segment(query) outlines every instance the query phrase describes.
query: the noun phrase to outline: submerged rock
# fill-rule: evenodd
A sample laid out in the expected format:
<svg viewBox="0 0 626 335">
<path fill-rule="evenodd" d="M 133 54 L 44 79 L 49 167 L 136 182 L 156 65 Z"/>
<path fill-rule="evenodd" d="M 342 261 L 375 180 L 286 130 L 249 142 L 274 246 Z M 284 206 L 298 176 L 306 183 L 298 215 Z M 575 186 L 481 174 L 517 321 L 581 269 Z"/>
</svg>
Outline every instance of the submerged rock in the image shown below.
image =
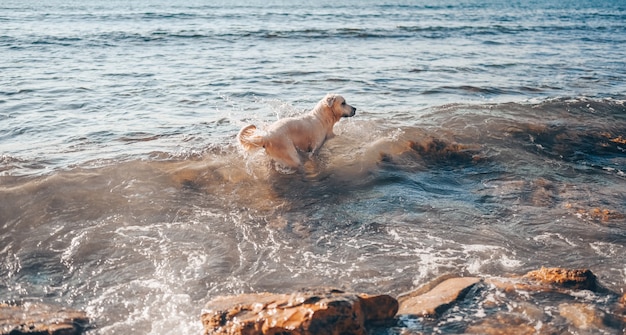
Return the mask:
<svg viewBox="0 0 626 335">
<path fill-rule="evenodd" d="M 210 301 L 206 306 L 201 318 L 206 334 L 296 334 L 300 335 L 309 334 L 366 334 L 366 325 L 371 324 L 377 324 L 393 318 L 398 310 L 398 303 L 396 299 L 386 295 L 373 295 L 346 293 L 342 291 L 333 289 L 320 289 L 297 292 L 292 294 L 277 294 L 265 293 L 247 294 L 236 296 L 221 296 Z"/>
<path fill-rule="evenodd" d="M 0 303 L 0 335 L 11 334 L 11 335 L 26 334 L 65 335 L 82 334 L 89 326 L 89 321 L 85 313 L 81 311 L 72 310 L 46 304 L 25 302 L 21 304 L 12 304 Z"/>
<path fill-rule="evenodd" d="M 527 318 L 520 314 L 500 312 L 490 318 L 483 320 L 476 324 L 470 326 L 466 329 L 466 333 L 471 334 L 498 335 L 525 335 L 544 334 L 554 334 L 551 332 L 543 332 L 539 333 L 539 329 L 532 325 Z"/>
<path fill-rule="evenodd" d="M 423 289 L 419 289 L 413 292 L 399 298 L 400 303 L 399 314 L 407 314 L 419 316 L 435 316 L 440 315 L 446 310 L 451 307 L 453 303 L 463 298 L 469 289 L 482 279 L 475 277 L 460 277 L 447 279 L 439 283 L 427 292 L 423 292 Z"/>
<path fill-rule="evenodd" d="M 605 313 L 594 308 L 593 306 L 581 303 L 565 303 L 558 306 L 559 314 L 570 322 L 574 326 L 579 329 L 585 330 L 596 329 L 600 329 L 604 327 L 606 317 Z"/>
</svg>

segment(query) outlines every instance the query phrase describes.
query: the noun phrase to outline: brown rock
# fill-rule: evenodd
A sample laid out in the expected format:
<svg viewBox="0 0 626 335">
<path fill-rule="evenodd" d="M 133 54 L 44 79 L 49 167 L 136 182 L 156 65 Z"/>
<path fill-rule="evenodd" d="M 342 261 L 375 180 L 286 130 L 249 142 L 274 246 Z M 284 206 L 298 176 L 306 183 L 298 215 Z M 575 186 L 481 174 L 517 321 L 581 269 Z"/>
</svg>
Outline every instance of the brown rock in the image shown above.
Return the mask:
<svg viewBox="0 0 626 335">
<path fill-rule="evenodd" d="M 603 291 L 604 289 L 598 284 L 596 276 L 589 269 L 574 269 L 552 268 L 546 268 L 542 267 L 541 269 L 529 272 L 523 277 L 526 278 L 542 282 L 542 283 L 555 285 L 570 289 L 579 289 L 595 291 Z"/>
<path fill-rule="evenodd" d="M 467 163 L 476 162 L 481 160 L 477 146 L 471 146 L 448 142 L 444 140 L 432 137 L 426 137 L 418 141 L 411 141 L 408 143 L 409 147 L 422 157 L 425 161 L 435 163 L 442 161 L 450 162 Z"/>
<path fill-rule="evenodd" d="M 11 335 L 26 334 L 67 335 L 80 334 L 87 329 L 89 325 L 89 321 L 85 313 L 81 311 L 70 310 L 40 303 L 33 303 L 27 302 L 20 304 L 10 304 L 0 303 L 0 335 L 11 334 Z"/>
<path fill-rule="evenodd" d="M 398 300 L 386 295 L 373 296 L 362 294 L 354 294 L 332 289 L 321 289 L 313 291 L 304 291 L 291 294 L 282 294 L 260 293 L 217 297 L 207 304 L 202 315 L 202 321 L 206 334 L 295 334 L 299 335 L 312 334 L 366 334 L 366 324 L 375 323 L 394 318 L 398 308 Z"/>
<path fill-rule="evenodd" d="M 604 326 L 604 320 L 606 317 L 605 313 L 596 309 L 589 305 L 580 303 L 565 303 L 560 305 L 559 306 L 559 314 L 573 324 L 577 328 L 584 330 L 595 329 L 602 329 Z"/>
<path fill-rule="evenodd" d="M 423 293 L 423 289 L 417 289 L 416 294 L 411 293 L 400 298 L 399 314 L 407 314 L 421 316 L 436 316 L 440 315 L 446 310 L 451 307 L 453 303 L 464 297 L 464 296 L 471 287 L 480 281 L 480 278 L 472 277 L 460 277 L 447 279 L 437 285 L 427 292 Z"/>
<path fill-rule="evenodd" d="M 622 135 L 618 135 L 620 136 L 610 139 L 611 143 L 612 142 L 620 144 L 626 144 L 626 137 L 625 139 Z"/>
<path fill-rule="evenodd" d="M 501 278 L 503 277 L 487 278 L 484 280 L 486 284 L 492 285 L 508 293 L 519 291 L 531 291 L 562 292 L 565 290 L 590 290 L 601 293 L 610 292 L 598 282 L 596 277 L 589 269 L 540 268 L 541 269 L 528 272 L 526 275 L 519 277 Z"/>
<path fill-rule="evenodd" d="M 501 335 L 533 335 L 538 333 L 538 330 L 523 317 L 517 314 L 505 313 L 498 313 L 492 317 L 470 326 L 466 330 L 467 334 Z"/>
<path fill-rule="evenodd" d="M 533 205 L 538 206 L 552 206 L 556 202 L 558 190 L 554 184 L 548 180 L 543 178 L 539 178 L 532 183 L 532 193 L 530 196 L 530 200 Z"/>
<path fill-rule="evenodd" d="M 486 284 L 491 285 L 507 293 L 513 293 L 519 291 L 553 291 L 550 285 L 541 283 L 535 284 L 524 281 L 518 278 L 504 278 L 496 277 L 494 278 L 486 278 L 484 281 Z"/>
<path fill-rule="evenodd" d="M 615 306 L 615 312 L 616 318 L 618 318 L 621 322 L 624 328 L 626 329 L 626 294 L 625 294 L 620 297 L 620 298 Z"/>
</svg>

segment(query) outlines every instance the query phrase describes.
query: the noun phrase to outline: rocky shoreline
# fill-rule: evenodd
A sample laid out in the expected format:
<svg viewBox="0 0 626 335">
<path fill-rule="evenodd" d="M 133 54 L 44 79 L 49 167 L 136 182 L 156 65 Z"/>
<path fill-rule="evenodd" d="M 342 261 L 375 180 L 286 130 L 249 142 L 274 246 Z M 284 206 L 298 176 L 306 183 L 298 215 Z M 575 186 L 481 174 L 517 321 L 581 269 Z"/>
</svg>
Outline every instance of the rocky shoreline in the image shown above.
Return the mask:
<svg viewBox="0 0 626 335">
<path fill-rule="evenodd" d="M 332 288 L 307 289 L 288 294 L 258 293 L 216 297 L 207 303 L 200 316 L 206 335 L 231 334 L 291 334 L 295 335 L 316 334 L 423 334 L 440 333 L 493 334 L 622 334 L 626 333 L 626 294 L 613 292 L 602 286 L 590 269 L 541 268 L 521 276 L 489 278 L 474 277 L 442 276 L 415 290 L 397 297 L 346 292 Z M 0 334 L 80 334 L 93 327 L 84 312 L 36 303 L 0 303 Z M 541 308 L 528 301 L 531 295 L 544 297 L 556 302 L 552 308 Z M 603 299 L 602 307 L 576 297 L 595 294 Z M 450 320 L 450 329 L 441 329 L 438 322 L 444 317 Z M 462 323 L 463 315 L 472 314 L 481 316 L 468 323 Z"/>
<path fill-rule="evenodd" d="M 5 335 L 31 334 L 40 335 L 69 335 L 80 334 L 91 327 L 89 320 L 85 312 L 52 305 L 49 305 L 38 302 L 0 303 L 0 334 Z"/>
<path fill-rule="evenodd" d="M 557 268 L 542 268 L 522 276 L 490 278 L 443 276 L 424 285 L 418 289 L 395 298 L 385 295 L 373 296 L 343 292 L 335 289 L 305 291 L 287 295 L 259 294 L 259 299 L 237 296 L 216 298 L 207 304 L 202 316 L 206 335 L 214 334 L 399 334 L 463 333 L 468 334 L 567 334 L 582 331 L 591 333 L 622 334 L 626 331 L 626 296 L 609 291 L 598 282 L 596 276 L 589 270 L 572 270 Z M 611 310 L 603 310 L 592 304 L 577 302 L 574 297 L 585 291 L 599 293 L 613 300 Z M 454 321 L 472 309 L 485 315 L 479 321 L 464 325 L 460 322 L 446 330 L 436 326 L 437 320 L 446 317 Z M 533 294 L 560 296 L 562 301 L 554 311 L 544 310 L 528 302 L 526 297 Z M 344 307 L 339 314 L 335 312 L 338 306 Z"/>
</svg>

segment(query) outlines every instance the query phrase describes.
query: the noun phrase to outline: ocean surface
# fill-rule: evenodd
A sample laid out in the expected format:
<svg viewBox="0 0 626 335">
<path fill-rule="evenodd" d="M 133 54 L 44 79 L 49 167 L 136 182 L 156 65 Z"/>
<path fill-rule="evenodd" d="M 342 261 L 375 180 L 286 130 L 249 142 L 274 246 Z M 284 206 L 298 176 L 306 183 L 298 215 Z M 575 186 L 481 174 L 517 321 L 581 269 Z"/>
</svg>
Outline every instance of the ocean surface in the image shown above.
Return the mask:
<svg viewBox="0 0 626 335">
<path fill-rule="evenodd" d="M 42 301 L 85 310 L 96 326 L 89 334 L 201 334 L 199 317 L 204 304 L 216 295 L 266 291 L 287 293 L 304 287 L 333 286 L 352 291 L 398 295 L 446 273 L 487 277 L 520 274 L 542 267 L 590 268 L 607 288 L 623 294 L 626 286 L 626 2 L 595 0 L 569 1 L 451 1 L 140 1 L 4 0 L 0 2 L 0 301 Z M 239 129 L 251 122 L 262 128 L 283 117 L 303 114 L 328 92 L 342 94 L 358 113 L 334 126 L 337 137 L 327 142 L 302 173 L 280 174 L 262 152 L 243 153 L 234 139 Z M 436 333 L 456 333 L 485 316 L 477 311 L 447 319 L 429 328 Z M 546 311 L 554 310 L 559 302 L 530 297 L 529 301 Z M 592 294 L 576 299 L 602 305 L 608 299 Z M 559 323 L 548 317 L 537 322 Z"/>
</svg>

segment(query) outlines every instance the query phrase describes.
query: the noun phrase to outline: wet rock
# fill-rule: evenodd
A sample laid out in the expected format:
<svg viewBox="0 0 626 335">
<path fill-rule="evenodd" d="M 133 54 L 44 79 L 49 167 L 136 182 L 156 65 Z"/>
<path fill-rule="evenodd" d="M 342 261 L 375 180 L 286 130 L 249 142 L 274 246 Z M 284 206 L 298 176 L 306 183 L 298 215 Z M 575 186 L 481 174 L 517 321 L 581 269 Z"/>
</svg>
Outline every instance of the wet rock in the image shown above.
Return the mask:
<svg viewBox="0 0 626 335">
<path fill-rule="evenodd" d="M 576 216 L 582 219 L 601 222 L 605 224 L 609 224 L 613 221 L 620 221 L 626 218 L 626 215 L 617 211 L 613 209 L 596 207 L 592 208 L 587 208 L 575 205 L 571 203 L 567 203 L 563 206 L 567 209 L 574 210 Z"/>
<path fill-rule="evenodd" d="M 522 315 L 526 318 L 532 322 L 541 322 L 546 321 L 546 316 L 543 309 L 531 303 L 523 301 L 518 301 L 507 308 L 512 312 Z"/>
<path fill-rule="evenodd" d="M 502 278 L 497 277 L 493 278 L 487 278 L 483 281 L 488 285 L 490 285 L 503 291 L 507 293 L 515 292 L 520 290 L 531 291 L 549 290 L 551 288 L 546 284 L 537 284 L 533 285 L 521 280 L 520 278 Z"/>
<path fill-rule="evenodd" d="M 541 269 L 529 272 L 523 277 L 526 278 L 537 281 L 541 283 L 554 285 L 569 289 L 588 290 L 597 292 L 606 290 L 600 286 L 595 275 L 589 269 L 574 269 L 552 268 L 546 268 L 542 267 Z"/>
<path fill-rule="evenodd" d="M 409 141 L 409 147 L 423 158 L 425 162 L 435 164 L 445 162 L 449 164 L 453 162 L 461 164 L 472 163 L 482 160 L 477 147 L 448 142 L 434 137 L 427 137 L 417 141 Z"/>
<path fill-rule="evenodd" d="M 530 335 L 535 334 L 536 330 L 535 328 L 528 324 L 528 321 L 520 316 L 515 314 L 505 313 L 499 313 L 488 319 L 482 321 L 474 325 L 469 326 L 466 330 L 466 333 L 471 334 L 500 335 Z"/>
<path fill-rule="evenodd" d="M 552 182 L 548 180 L 543 178 L 539 178 L 532 183 L 531 187 L 532 191 L 530 197 L 530 201 L 533 205 L 538 206 L 549 207 L 554 205 L 558 197 L 557 187 Z"/>
<path fill-rule="evenodd" d="M 409 293 L 400 296 L 397 300 L 388 296 L 369 296 L 361 294 L 352 294 L 330 289 L 299 292 L 290 295 L 264 293 L 215 298 L 207 306 L 202 318 L 206 334 L 365 334 L 369 332 L 391 334 L 411 334 L 456 333 L 463 331 L 468 334 L 554 334 L 583 332 L 590 333 L 622 334 L 626 328 L 626 295 L 616 293 L 602 287 L 593 273 L 586 269 L 542 268 L 520 276 L 483 278 L 444 276 L 436 279 Z M 539 301 L 550 301 L 549 309 Z M 576 290 L 590 290 L 596 293 L 587 292 L 582 293 Z M 584 303 L 579 302 L 579 297 L 586 297 Z"/>
<path fill-rule="evenodd" d="M 470 288 L 482 279 L 475 277 L 460 277 L 446 279 L 435 286 L 426 292 L 422 288 L 416 291 L 403 296 L 399 298 L 400 305 L 398 314 L 407 314 L 421 316 L 436 316 L 440 315 L 453 305 L 454 303 L 463 298 Z"/>
<path fill-rule="evenodd" d="M 606 288 L 600 285 L 595 276 L 590 270 L 582 269 L 574 269 L 574 270 L 558 268 L 543 268 L 539 270 L 532 271 L 521 277 L 496 277 L 483 279 L 486 284 L 491 285 L 508 293 L 520 291 L 547 292 L 559 292 L 566 293 L 567 290 L 589 290 L 603 293 L 607 292 Z"/>
<path fill-rule="evenodd" d="M 624 329 L 625 334 L 626 332 L 626 294 L 623 294 L 615 306 L 615 313 L 616 317 L 620 320 Z"/>
<path fill-rule="evenodd" d="M 625 320 L 619 316 L 619 310 L 615 310 L 607 309 L 606 311 L 593 304 L 583 303 L 577 303 L 567 302 L 558 305 L 558 315 L 567 321 L 567 326 L 572 333 L 576 333 L 581 330 L 592 333 L 613 334 L 622 334 L 626 328 Z"/>
<path fill-rule="evenodd" d="M 601 135 L 606 138 L 610 141 L 614 143 L 621 144 L 626 144 L 626 139 L 624 136 L 620 135 L 619 135 L 616 137 L 609 133 L 602 133 Z"/>
<path fill-rule="evenodd" d="M 398 303 L 396 299 L 386 295 L 371 295 L 347 293 L 333 289 L 320 289 L 297 292 L 292 294 L 282 294 L 260 293 L 217 297 L 207 304 L 201 318 L 206 334 L 296 334 L 300 335 L 309 334 L 366 334 L 366 326 L 370 324 L 377 324 L 393 318 L 398 310 Z"/>
<path fill-rule="evenodd" d="M 596 309 L 592 306 L 580 303 L 566 303 L 559 305 L 559 314 L 570 322 L 574 326 L 579 329 L 585 330 L 596 329 L 600 329 L 604 328 L 605 319 L 607 318 L 605 313 Z"/>
<path fill-rule="evenodd" d="M 40 303 L 33 303 L 28 302 L 20 304 L 12 304 L 0 303 L 0 335 L 9 334 L 13 335 L 24 334 L 65 335 L 82 334 L 89 326 L 89 321 L 85 313 L 81 311 L 72 310 Z"/>
</svg>

